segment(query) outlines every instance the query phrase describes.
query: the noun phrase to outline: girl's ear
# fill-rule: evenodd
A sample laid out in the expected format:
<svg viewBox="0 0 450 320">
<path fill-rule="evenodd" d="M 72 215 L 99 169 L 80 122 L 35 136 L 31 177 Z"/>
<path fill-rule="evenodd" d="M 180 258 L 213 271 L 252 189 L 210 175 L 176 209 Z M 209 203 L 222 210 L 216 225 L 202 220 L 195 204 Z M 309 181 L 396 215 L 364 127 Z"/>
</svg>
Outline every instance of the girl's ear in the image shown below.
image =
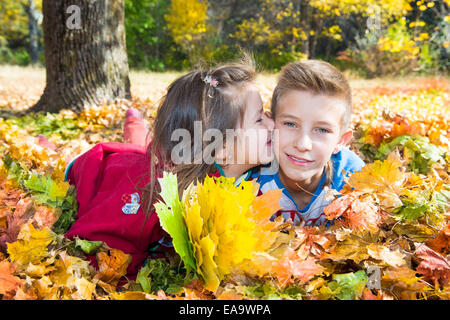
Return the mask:
<svg viewBox="0 0 450 320">
<path fill-rule="evenodd" d="M 338 153 L 341 149 L 343 147 L 347 145 L 353 136 L 353 131 L 350 129 L 343 133 L 340 139 L 333 152 L 333 154 L 334 154 Z"/>
</svg>

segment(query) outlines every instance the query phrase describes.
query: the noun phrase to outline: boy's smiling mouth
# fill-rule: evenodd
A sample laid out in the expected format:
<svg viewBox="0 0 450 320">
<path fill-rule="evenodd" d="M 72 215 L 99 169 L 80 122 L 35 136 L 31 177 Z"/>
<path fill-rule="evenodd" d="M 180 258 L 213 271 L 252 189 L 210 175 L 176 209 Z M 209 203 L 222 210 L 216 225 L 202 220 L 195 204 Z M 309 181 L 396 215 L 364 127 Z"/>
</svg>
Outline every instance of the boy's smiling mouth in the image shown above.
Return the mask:
<svg viewBox="0 0 450 320">
<path fill-rule="evenodd" d="M 313 162 L 313 161 L 304 158 L 296 157 L 295 157 L 289 154 L 285 153 L 285 154 L 287 157 L 293 164 L 301 166 L 305 166 L 306 165 Z"/>
</svg>

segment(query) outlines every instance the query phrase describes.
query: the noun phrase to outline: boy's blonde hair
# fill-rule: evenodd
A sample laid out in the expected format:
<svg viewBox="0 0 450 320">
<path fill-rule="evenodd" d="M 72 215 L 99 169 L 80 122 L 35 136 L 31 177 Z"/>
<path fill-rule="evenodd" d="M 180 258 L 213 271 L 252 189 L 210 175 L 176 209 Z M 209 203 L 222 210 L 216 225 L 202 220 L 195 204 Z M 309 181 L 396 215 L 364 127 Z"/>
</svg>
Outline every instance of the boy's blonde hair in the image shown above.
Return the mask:
<svg viewBox="0 0 450 320">
<path fill-rule="evenodd" d="M 271 108 L 272 116 L 276 118 L 277 109 L 279 102 L 283 95 L 292 90 L 307 91 L 316 94 L 322 94 L 335 97 L 341 97 L 346 103 L 346 109 L 341 120 L 341 134 L 350 125 L 352 110 L 352 97 L 351 88 L 345 76 L 336 68 L 327 62 L 318 60 L 304 60 L 290 63 L 283 67 L 278 77 L 278 82 L 274 90 L 272 97 Z"/>
<path fill-rule="evenodd" d="M 340 133 L 344 133 L 346 129 L 350 126 L 352 111 L 352 96 L 350 84 L 342 73 L 335 67 L 325 61 L 315 60 L 304 60 L 290 63 L 283 67 L 278 77 L 278 81 L 272 96 L 271 107 L 272 119 L 276 119 L 277 110 L 279 102 L 284 95 L 292 90 L 306 91 L 315 94 L 322 94 L 334 97 L 340 97 L 346 102 L 344 114 L 341 120 Z M 326 175 L 325 186 L 330 186 L 332 181 L 333 169 L 333 165 L 331 159 L 327 163 L 325 170 Z"/>
</svg>

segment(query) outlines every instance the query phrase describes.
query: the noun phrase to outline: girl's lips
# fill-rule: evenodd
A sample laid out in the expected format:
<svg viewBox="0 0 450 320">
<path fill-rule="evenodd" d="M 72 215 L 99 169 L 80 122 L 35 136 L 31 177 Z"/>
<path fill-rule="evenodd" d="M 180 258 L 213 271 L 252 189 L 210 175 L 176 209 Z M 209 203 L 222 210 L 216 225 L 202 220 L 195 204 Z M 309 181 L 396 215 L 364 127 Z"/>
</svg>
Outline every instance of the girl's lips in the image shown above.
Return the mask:
<svg viewBox="0 0 450 320">
<path fill-rule="evenodd" d="M 306 159 L 294 157 L 288 154 L 286 154 L 287 158 L 294 164 L 300 166 L 304 166 L 309 165 L 307 164 L 314 162 Z"/>
</svg>

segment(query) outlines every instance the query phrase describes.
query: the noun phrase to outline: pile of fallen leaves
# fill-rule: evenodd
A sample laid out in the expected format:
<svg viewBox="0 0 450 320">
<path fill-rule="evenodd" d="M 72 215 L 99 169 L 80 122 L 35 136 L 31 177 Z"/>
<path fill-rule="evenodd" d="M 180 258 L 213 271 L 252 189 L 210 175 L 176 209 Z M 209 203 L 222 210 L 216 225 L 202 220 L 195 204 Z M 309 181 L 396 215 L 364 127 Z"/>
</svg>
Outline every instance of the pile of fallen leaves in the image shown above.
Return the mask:
<svg viewBox="0 0 450 320">
<path fill-rule="evenodd" d="M 134 281 L 124 278 L 131 257 L 103 243 L 77 239 L 71 241 L 62 236 L 74 221 L 77 209 L 75 190 L 64 181 L 64 170 L 69 160 L 102 141 L 122 141 L 122 128 L 125 112 L 131 106 L 139 108 L 151 122 L 156 106 L 148 100 L 123 101 L 90 109 L 79 115 L 66 110 L 56 114 L 33 114 L 18 118 L 0 119 L 0 296 L 4 299 L 450 299 L 450 228 L 447 210 L 450 196 L 449 153 L 448 84 L 443 80 L 426 80 L 408 87 L 392 88 L 381 87 L 354 90 L 354 120 L 355 138 L 351 146 L 367 163 L 361 171 L 347 177 L 347 184 L 339 193 L 330 190 L 329 197 L 333 202 L 323 210 L 333 225 L 316 227 L 294 226 L 288 222 L 267 219 L 277 208 L 277 193 L 254 197 L 254 185 L 235 188 L 225 180 L 220 184 L 206 182 L 186 191 L 180 199 L 174 199 L 167 190 L 176 190 L 176 178 L 167 176 L 162 179 L 161 223 L 172 236 L 177 255 L 162 259 L 149 259 Z M 268 106 L 271 88 L 263 88 L 263 99 Z M 89 264 L 87 255 L 97 257 L 98 269 Z M 41 143 L 44 135 L 50 143 Z"/>
</svg>

